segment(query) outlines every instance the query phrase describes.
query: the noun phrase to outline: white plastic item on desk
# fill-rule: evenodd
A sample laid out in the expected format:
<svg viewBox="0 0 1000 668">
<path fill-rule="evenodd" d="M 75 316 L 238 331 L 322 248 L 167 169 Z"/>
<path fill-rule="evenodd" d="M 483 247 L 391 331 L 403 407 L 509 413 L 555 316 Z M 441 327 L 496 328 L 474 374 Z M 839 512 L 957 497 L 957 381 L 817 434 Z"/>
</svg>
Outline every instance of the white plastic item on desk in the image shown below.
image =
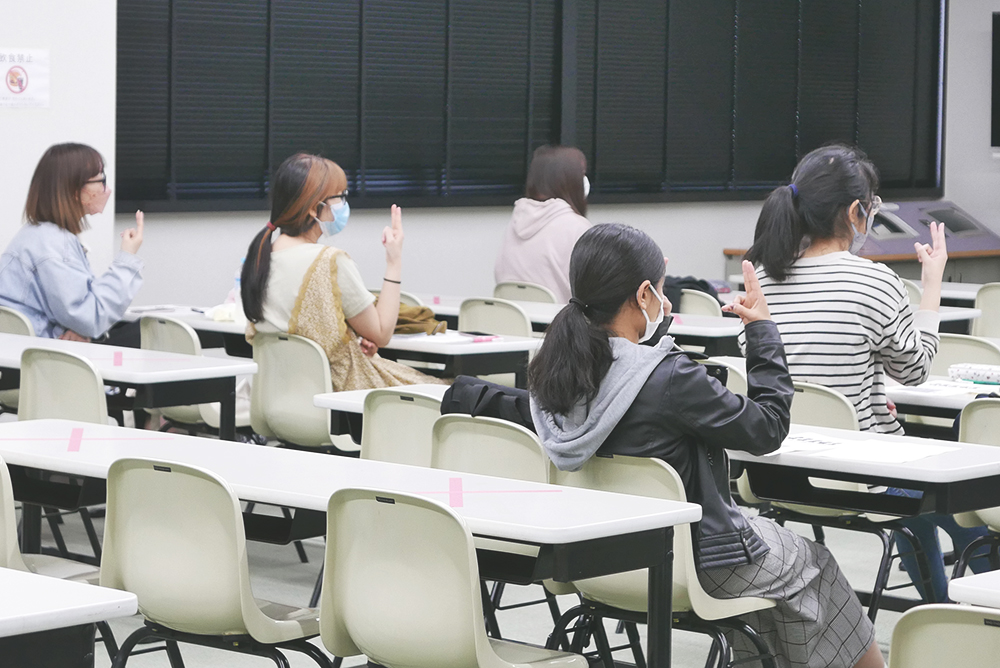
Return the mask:
<svg viewBox="0 0 1000 668">
<path fill-rule="evenodd" d="M 962 363 L 951 365 L 948 370 L 949 377 L 954 380 L 977 381 L 987 383 L 995 383 L 1000 384 L 1000 366 L 985 364 Z"/>
</svg>

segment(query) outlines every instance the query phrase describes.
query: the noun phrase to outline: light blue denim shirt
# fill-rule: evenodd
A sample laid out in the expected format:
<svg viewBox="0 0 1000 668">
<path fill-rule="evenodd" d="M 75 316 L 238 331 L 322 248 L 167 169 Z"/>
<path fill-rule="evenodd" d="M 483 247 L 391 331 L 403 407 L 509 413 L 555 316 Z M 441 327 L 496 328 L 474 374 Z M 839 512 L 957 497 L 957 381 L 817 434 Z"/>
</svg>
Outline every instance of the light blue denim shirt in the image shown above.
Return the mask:
<svg viewBox="0 0 1000 668">
<path fill-rule="evenodd" d="M 30 320 L 38 337 L 57 338 L 68 329 L 90 338 L 97 338 L 120 320 L 142 284 L 141 271 L 145 263 L 137 255 L 120 251 L 106 272 L 100 277 L 94 276 L 82 244 L 76 235 L 52 223 L 45 222 L 38 224 L 24 224 L 0 258 L 0 304 L 18 311 Z"/>
</svg>

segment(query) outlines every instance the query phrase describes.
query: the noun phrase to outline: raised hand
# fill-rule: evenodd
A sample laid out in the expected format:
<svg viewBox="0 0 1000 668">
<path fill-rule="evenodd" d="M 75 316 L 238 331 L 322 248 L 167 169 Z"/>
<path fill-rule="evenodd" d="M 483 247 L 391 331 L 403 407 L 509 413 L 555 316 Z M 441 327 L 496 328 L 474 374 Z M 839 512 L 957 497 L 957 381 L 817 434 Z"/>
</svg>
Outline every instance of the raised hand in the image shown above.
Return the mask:
<svg viewBox="0 0 1000 668">
<path fill-rule="evenodd" d="M 932 222 L 930 226 L 932 245 L 918 243 L 914 244 L 917 255 L 922 267 L 922 278 L 923 282 L 932 281 L 941 282 L 947 258 L 946 242 L 943 224 Z"/>
<path fill-rule="evenodd" d="M 144 215 L 142 211 L 136 210 L 136 227 L 127 229 L 122 234 L 121 250 L 134 254 L 138 251 L 143 241 Z"/>
<path fill-rule="evenodd" d="M 739 316 L 744 324 L 760 320 L 770 320 L 771 318 L 766 300 L 759 283 L 752 263 L 744 259 L 742 263 L 742 269 L 744 278 L 745 294 L 737 297 L 731 304 L 721 307 L 724 312 L 732 312 Z"/>
<path fill-rule="evenodd" d="M 402 225 L 402 215 L 401 208 L 394 204 L 391 208 L 391 226 L 383 228 L 382 239 L 382 243 L 386 250 L 387 263 L 399 262 L 401 259 L 401 254 L 404 235 Z"/>
</svg>

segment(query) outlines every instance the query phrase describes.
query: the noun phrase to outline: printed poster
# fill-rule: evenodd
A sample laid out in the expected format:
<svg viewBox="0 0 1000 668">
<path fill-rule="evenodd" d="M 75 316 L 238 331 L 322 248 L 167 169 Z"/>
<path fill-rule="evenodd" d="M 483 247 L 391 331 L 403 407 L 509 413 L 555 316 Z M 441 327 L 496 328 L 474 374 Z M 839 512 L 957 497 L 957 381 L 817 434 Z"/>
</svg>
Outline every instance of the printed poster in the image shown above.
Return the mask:
<svg viewBox="0 0 1000 668">
<path fill-rule="evenodd" d="M 50 77 L 49 49 L 35 49 L 0 47 L 0 73 L 3 77 L 3 82 L 0 86 L 0 107 L 35 107 L 48 108 L 50 104 L 50 95 L 49 91 Z"/>
</svg>

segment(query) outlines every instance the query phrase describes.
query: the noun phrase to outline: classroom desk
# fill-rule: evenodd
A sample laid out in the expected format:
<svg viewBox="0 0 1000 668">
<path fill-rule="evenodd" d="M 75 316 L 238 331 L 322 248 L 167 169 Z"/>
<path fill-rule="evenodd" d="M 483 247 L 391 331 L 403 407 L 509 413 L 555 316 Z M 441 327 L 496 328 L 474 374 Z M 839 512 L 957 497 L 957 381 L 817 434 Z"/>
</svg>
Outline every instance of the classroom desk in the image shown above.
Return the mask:
<svg viewBox="0 0 1000 668">
<path fill-rule="evenodd" d="M 108 396 L 108 405 L 127 410 L 215 402 L 220 402 L 220 438 L 235 440 L 235 376 L 256 374 L 257 366 L 251 361 L 224 359 L 44 338 L 0 333 L 0 389 L 13 389 L 19 387 L 21 355 L 26 348 L 41 348 L 65 351 L 85 357 L 95 364 L 105 384 L 120 388 L 119 394 Z M 135 389 L 135 397 L 128 397 L 125 392 Z"/>
<path fill-rule="evenodd" d="M 74 668 L 93 665 L 95 624 L 110 619 L 131 616 L 137 612 L 137 598 L 132 593 L 4 568 L 0 568 L 0 647 L 0 661 L 4 666 L 47 665 Z"/>
<path fill-rule="evenodd" d="M 164 316 L 179 320 L 189 325 L 197 333 L 204 348 L 223 347 L 230 356 L 252 358 L 252 348 L 245 338 L 245 324 L 232 321 L 216 321 L 206 315 L 207 308 L 187 306 L 164 305 L 129 308 L 123 317 L 124 321 L 135 321 L 144 316 Z"/>
<path fill-rule="evenodd" d="M 673 526 L 701 520 L 700 505 L 527 482 L 426 468 L 213 440 L 187 436 L 57 420 L 39 420 L 0 424 L 0 453 L 10 468 L 16 498 L 22 490 L 28 469 L 59 472 L 104 481 L 111 463 L 123 457 L 143 457 L 183 463 L 211 470 L 228 482 L 240 499 L 324 513 L 331 495 L 338 489 L 360 487 L 425 495 L 446 502 L 462 516 L 475 535 L 540 546 L 539 554 L 524 576 L 529 582 L 544 578 L 566 581 L 649 567 L 649 666 L 669 667 L 672 600 Z"/>
<path fill-rule="evenodd" d="M 330 422 L 330 435 L 339 435 L 350 434 L 359 442 L 363 426 L 361 418 L 363 413 L 365 399 L 372 389 L 359 390 L 317 394 L 314 398 L 314 405 L 320 408 L 328 409 L 331 415 Z M 416 384 L 394 388 L 441 399 L 450 386 L 431 384 Z"/>
<path fill-rule="evenodd" d="M 942 284 L 941 296 L 942 302 L 949 302 L 949 305 L 969 307 L 974 304 L 978 291 L 983 284 L 944 281 Z M 728 277 L 728 282 L 739 289 L 743 288 L 743 278 L 742 274 L 733 274 Z M 912 281 L 917 284 L 922 290 L 922 282 L 918 280 Z M 724 294 L 720 293 L 719 298 L 723 298 Z"/>
<path fill-rule="evenodd" d="M 949 582 L 948 593 L 950 599 L 956 602 L 985 607 L 1000 608 L 1000 571 L 990 571 L 984 573 L 953 579 Z"/>
<path fill-rule="evenodd" d="M 899 414 L 916 415 L 952 419 L 959 415 L 966 405 L 972 401 L 979 394 L 987 394 L 998 389 L 996 385 L 987 385 L 951 379 L 943 376 L 931 376 L 926 383 L 913 386 L 904 386 L 891 381 L 886 384 L 886 395 L 895 405 Z"/>
</svg>

